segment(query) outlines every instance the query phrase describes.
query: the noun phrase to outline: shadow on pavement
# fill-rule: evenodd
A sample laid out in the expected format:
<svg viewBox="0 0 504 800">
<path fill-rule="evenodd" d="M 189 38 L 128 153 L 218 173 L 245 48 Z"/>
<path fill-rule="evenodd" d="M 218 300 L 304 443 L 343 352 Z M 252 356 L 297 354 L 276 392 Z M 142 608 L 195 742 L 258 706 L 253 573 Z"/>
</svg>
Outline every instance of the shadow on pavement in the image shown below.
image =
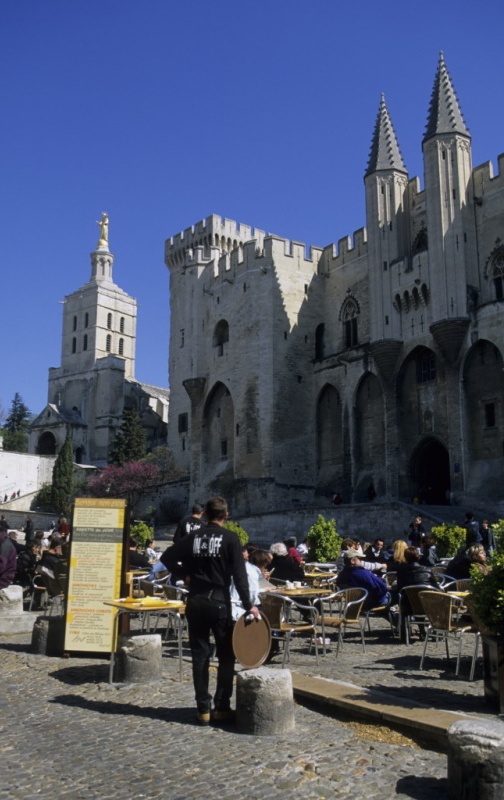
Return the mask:
<svg viewBox="0 0 504 800">
<path fill-rule="evenodd" d="M 186 725 L 196 723 L 194 707 L 174 707 L 168 708 L 164 706 L 155 707 L 151 706 L 143 707 L 128 703 L 120 703 L 109 701 L 96 701 L 77 695 L 58 695 L 48 702 L 71 707 L 79 707 L 87 711 L 91 711 L 96 713 L 131 717 L 136 716 L 160 721 L 173 722 Z"/>
<path fill-rule="evenodd" d="M 52 671 L 49 675 L 59 681 L 71 685 L 77 685 L 93 683 L 103 683 L 108 681 L 109 673 L 109 662 L 101 664 L 85 665 L 74 665 Z"/>
<path fill-rule="evenodd" d="M 412 776 L 406 776 L 398 780 L 396 786 L 396 793 L 405 795 L 416 800 L 445 800 L 449 797 L 448 792 L 448 783 L 446 779 L 439 779 L 427 777 L 418 777 Z"/>
</svg>

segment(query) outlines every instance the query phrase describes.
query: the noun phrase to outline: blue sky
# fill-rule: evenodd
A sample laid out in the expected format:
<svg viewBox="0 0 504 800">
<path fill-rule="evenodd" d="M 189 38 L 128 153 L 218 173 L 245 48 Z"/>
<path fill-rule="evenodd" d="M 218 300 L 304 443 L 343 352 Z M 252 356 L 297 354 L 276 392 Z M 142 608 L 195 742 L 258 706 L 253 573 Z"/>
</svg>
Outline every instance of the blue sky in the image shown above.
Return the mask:
<svg viewBox="0 0 504 800">
<path fill-rule="evenodd" d="M 0 226 L 3 267 L 1 406 L 7 410 L 16 390 L 36 414 L 46 403 L 48 367 L 60 365 L 62 298 L 88 281 L 101 211 L 108 211 L 115 281 L 139 301 L 136 377 L 143 382 L 167 386 L 169 319 L 168 272 L 163 262 L 164 240 L 213 212 L 307 244 L 327 245 L 365 224 L 363 179 L 381 92 L 384 92 L 409 173 L 423 178 L 421 144 L 439 51 L 443 50 L 473 141 L 473 165 L 495 159 L 504 149 L 504 62 L 499 34 L 504 22 L 503 0 L 425 0 L 421 3 L 329 0 L 70 0 L 3 0 L 0 6 L 0 102 L 3 113 L 0 154 Z"/>
</svg>

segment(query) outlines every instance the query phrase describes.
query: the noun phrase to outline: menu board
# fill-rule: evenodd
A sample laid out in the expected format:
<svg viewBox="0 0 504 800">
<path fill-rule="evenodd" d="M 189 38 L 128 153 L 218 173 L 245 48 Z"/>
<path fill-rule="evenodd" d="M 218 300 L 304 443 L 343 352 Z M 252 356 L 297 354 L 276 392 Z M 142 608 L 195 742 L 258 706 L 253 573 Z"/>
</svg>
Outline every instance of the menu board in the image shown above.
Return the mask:
<svg viewBox="0 0 504 800">
<path fill-rule="evenodd" d="M 126 499 L 76 498 L 74 506 L 69 567 L 69 575 L 64 647 L 66 651 L 111 652 L 116 645 L 112 640 L 115 609 L 103 605 L 104 602 L 120 597 L 122 568 L 125 546 Z"/>
</svg>

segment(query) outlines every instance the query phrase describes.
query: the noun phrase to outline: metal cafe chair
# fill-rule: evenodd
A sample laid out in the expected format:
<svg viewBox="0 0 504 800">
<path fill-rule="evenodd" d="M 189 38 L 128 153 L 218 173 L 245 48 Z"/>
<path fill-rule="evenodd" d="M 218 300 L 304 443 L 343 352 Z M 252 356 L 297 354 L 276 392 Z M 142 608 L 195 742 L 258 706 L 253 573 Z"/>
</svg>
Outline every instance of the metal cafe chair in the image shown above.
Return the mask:
<svg viewBox="0 0 504 800">
<path fill-rule="evenodd" d="M 282 668 L 290 658 L 290 645 L 293 636 L 300 634 L 311 634 L 310 649 L 314 644 L 317 666 L 319 662 L 319 658 L 317 638 L 317 624 L 319 615 L 317 610 L 314 606 L 301 604 L 291 598 L 271 592 L 261 594 L 261 612 L 268 620 L 274 640 L 282 642 L 284 646 Z M 291 617 L 294 610 L 302 612 L 304 617 L 304 621 L 298 622 L 292 621 Z"/>
</svg>

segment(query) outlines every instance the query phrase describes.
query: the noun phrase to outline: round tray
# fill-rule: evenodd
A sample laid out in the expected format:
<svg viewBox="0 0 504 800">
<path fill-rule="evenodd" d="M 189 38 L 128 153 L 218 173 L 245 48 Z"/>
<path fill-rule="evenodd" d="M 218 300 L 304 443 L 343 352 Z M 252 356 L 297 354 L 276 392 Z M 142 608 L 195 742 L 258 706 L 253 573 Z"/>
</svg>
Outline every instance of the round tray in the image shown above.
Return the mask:
<svg viewBox="0 0 504 800">
<path fill-rule="evenodd" d="M 271 632 L 269 624 L 265 617 L 261 615 L 261 619 L 246 620 L 246 616 L 244 613 L 235 624 L 233 632 L 233 648 L 236 658 L 241 665 L 248 669 L 255 669 L 262 665 L 266 659 L 270 651 L 271 645 Z"/>
</svg>

